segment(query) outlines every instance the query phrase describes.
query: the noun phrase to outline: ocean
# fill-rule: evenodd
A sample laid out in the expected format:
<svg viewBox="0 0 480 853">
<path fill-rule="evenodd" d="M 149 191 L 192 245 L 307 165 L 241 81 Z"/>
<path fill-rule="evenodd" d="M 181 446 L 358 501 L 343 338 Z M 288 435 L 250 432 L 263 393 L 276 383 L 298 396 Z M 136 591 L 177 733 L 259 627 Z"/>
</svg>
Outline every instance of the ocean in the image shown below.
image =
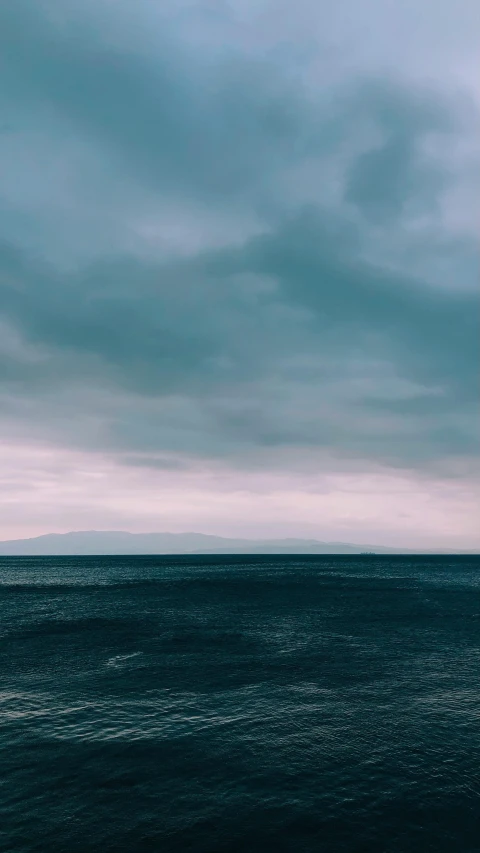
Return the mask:
<svg viewBox="0 0 480 853">
<path fill-rule="evenodd" d="M 0 850 L 18 853 L 184 853 L 287 853 L 469 853 L 480 849 L 480 559 L 475 557 L 364 557 L 164 557 L 0 558 Z"/>
</svg>

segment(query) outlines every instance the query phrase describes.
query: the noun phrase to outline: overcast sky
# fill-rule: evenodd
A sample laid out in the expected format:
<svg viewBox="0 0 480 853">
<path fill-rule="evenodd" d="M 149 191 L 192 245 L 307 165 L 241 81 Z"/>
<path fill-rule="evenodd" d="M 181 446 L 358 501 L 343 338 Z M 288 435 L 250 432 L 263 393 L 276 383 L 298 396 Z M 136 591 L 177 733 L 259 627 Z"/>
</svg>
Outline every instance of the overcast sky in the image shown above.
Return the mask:
<svg viewBox="0 0 480 853">
<path fill-rule="evenodd" d="M 0 539 L 79 529 L 188 530 L 239 536 L 299 536 L 410 547 L 475 547 L 480 545 L 478 228 L 480 109 L 479 70 L 480 10 L 475 0 L 89 0 L 2 0 L 0 7 L 0 418 Z"/>
</svg>

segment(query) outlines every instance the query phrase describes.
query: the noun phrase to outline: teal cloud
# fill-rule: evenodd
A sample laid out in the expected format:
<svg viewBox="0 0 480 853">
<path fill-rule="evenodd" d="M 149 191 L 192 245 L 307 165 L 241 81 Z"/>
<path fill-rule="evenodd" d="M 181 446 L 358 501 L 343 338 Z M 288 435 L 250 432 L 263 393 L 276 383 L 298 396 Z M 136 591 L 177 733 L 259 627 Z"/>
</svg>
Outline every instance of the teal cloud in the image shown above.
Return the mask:
<svg viewBox="0 0 480 853">
<path fill-rule="evenodd" d="M 445 214 L 449 201 L 468 178 L 463 161 L 452 154 L 469 141 L 475 119 L 436 89 L 370 72 L 313 89 L 295 82 L 280 51 L 260 59 L 237 47 L 224 57 L 211 57 L 177 33 L 174 22 L 143 49 L 136 36 L 117 38 L 113 23 L 124 7 L 99 3 L 95 15 L 75 4 L 4 2 L 0 8 L 0 68 L 3 84 L 2 104 L 10 132 L 0 137 L 6 168 L 1 198 L 0 304 L 2 320 L 1 405 L 5 420 L 35 434 L 55 434 L 57 440 L 123 452 L 130 458 L 149 452 L 236 460 L 262 448 L 316 450 L 400 466 L 442 465 L 445 460 L 474 456 L 478 449 L 473 427 L 478 404 L 479 306 L 473 238 Z M 157 223 L 158 245 L 143 236 L 143 222 Z M 81 432 L 84 419 L 99 427 Z M 183 236 L 169 245 L 171 230 Z"/>
</svg>

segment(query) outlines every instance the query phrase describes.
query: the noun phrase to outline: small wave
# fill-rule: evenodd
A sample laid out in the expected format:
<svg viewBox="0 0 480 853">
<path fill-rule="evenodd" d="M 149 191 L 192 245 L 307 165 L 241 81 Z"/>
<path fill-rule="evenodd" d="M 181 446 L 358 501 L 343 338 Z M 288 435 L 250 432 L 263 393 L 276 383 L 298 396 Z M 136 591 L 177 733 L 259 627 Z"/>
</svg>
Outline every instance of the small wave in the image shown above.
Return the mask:
<svg viewBox="0 0 480 853">
<path fill-rule="evenodd" d="M 117 668 L 121 668 L 126 662 L 138 657 L 142 655 L 143 653 L 139 651 L 130 653 L 117 655 L 110 658 L 106 661 L 106 666 Z"/>
<path fill-rule="evenodd" d="M 23 591 L 44 593 L 90 591 L 106 591 L 147 587 L 159 585 L 165 582 L 165 578 L 157 579 L 148 579 L 116 580 L 100 582 L 86 582 L 78 581 L 59 583 L 54 581 L 45 583 L 44 581 L 40 582 L 31 581 L 27 582 L 0 582 L 0 589 L 6 591 L 14 592 Z"/>
<path fill-rule="evenodd" d="M 39 620 L 19 630 L 13 631 L 8 635 L 17 639 L 54 636 L 85 632 L 87 636 L 94 632 L 116 632 L 137 628 L 134 620 L 123 618 L 87 617 L 69 619 L 47 619 Z"/>
</svg>

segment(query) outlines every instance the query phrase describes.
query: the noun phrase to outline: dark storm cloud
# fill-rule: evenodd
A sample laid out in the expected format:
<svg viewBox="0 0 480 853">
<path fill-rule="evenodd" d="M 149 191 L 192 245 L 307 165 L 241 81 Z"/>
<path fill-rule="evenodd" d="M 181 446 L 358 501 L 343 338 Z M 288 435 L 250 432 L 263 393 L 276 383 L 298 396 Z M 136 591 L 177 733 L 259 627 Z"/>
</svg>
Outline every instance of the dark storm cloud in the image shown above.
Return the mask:
<svg viewBox="0 0 480 853">
<path fill-rule="evenodd" d="M 261 203 L 272 212 L 263 194 L 269 181 L 305 159 L 327 161 L 338 148 L 348 148 L 355 155 L 360 137 L 360 155 L 352 158 L 345 180 L 345 196 L 367 212 L 398 211 L 417 194 L 434 197 L 440 175 L 422 158 L 421 143 L 430 134 L 447 133 L 455 127 L 455 117 L 434 93 L 408 91 L 393 81 L 360 80 L 358 84 L 345 83 L 331 90 L 320 88 L 313 99 L 289 78 L 280 61 L 255 60 L 233 52 L 228 61 L 206 62 L 205 58 L 185 49 L 168 31 L 159 33 L 155 52 L 145 51 L 134 40 L 129 49 L 111 33 L 112 10 L 96 28 L 80 23 L 57 3 L 40 2 L 33 5 L 19 0 L 7 0 L 0 9 L 0 54 L 5 110 L 15 116 L 25 110 L 48 108 L 50 113 L 38 115 L 41 123 L 54 116 L 64 124 L 53 126 L 54 133 L 66 136 L 73 132 L 95 145 L 98 156 L 116 165 L 118 180 L 135 179 L 162 193 L 190 198 L 198 196 L 205 202 L 234 207 L 248 195 L 252 203 Z M 363 131 L 373 132 L 373 142 L 367 138 L 367 151 L 361 150 Z"/>
<path fill-rule="evenodd" d="M 84 28 L 62 16 L 61 6 L 57 6 L 57 17 L 48 14 L 51 3 L 26 4 L 20 0 L 3 4 L 0 13 L 1 70 L 6 92 L 16 103 L 49 105 L 61 116 L 67 126 L 94 142 L 98 149 L 128 175 L 163 192 L 189 196 L 198 193 L 203 197 L 217 199 L 242 194 L 253 181 L 261 181 L 264 171 L 272 169 L 272 160 L 289 158 L 292 144 L 298 135 L 298 112 L 301 106 L 283 82 L 268 74 L 268 67 L 233 60 L 213 76 L 210 68 L 160 32 L 155 56 L 143 55 L 140 49 L 130 51 L 117 45 L 110 35 L 108 16 L 101 29 Z"/>
<path fill-rule="evenodd" d="M 401 216 L 407 204 L 412 215 L 438 200 L 439 191 L 448 180 L 440 168 L 435 166 L 422 148 L 428 138 L 435 134 L 446 134 L 454 129 L 453 117 L 441 102 L 432 97 L 426 97 L 421 93 L 408 93 L 379 83 L 368 88 L 368 98 L 360 99 L 360 111 L 353 104 L 349 116 L 361 125 L 362 119 L 369 118 L 375 120 L 377 138 L 369 148 L 354 159 L 346 175 L 346 199 L 357 205 L 369 218 L 380 221 L 384 218 L 392 219 Z"/>
<path fill-rule="evenodd" d="M 162 449 L 167 418 L 160 410 L 142 410 L 142 401 L 183 394 L 192 405 L 178 412 L 179 428 L 198 414 L 201 437 L 189 448 L 192 437 L 187 430 L 184 447 L 176 443 L 166 449 L 214 453 L 225 446 L 293 443 L 310 446 L 350 446 L 369 455 L 390 443 L 389 456 L 407 461 L 430 442 L 433 452 L 472 452 L 470 416 L 477 397 L 478 307 L 474 295 L 451 292 L 435 293 L 409 281 L 371 268 L 353 256 L 342 257 L 342 242 L 325 244 L 320 220 L 306 214 L 269 237 L 254 239 L 241 250 L 212 254 L 165 267 L 116 262 L 66 278 L 47 272 L 26 274 L 24 266 L 10 264 L 10 280 L 1 293 L 7 317 L 28 342 L 49 353 L 47 361 L 20 363 L 20 384 L 27 393 L 31 382 L 69 383 L 73 378 L 132 393 L 140 425 L 129 429 L 129 442 L 151 445 L 153 431 L 145 429 L 145 419 L 154 416 L 154 447 Z M 387 410 L 396 417 L 384 431 L 382 417 L 372 418 L 372 411 L 381 415 Z M 355 381 L 371 380 L 374 387 L 356 396 Z M 395 400 L 397 383 L 410 382 L 413 389 Z M 379 361 L 388 375 L 375 393 Z M 453 417 L 455 422 L 443 431 L 437 419 Z M 409 424 L 415 424 L 416 434 L 409 435 Z"/>
<path fill-rule="evenodd" d="M 4 2 L 0 9 L 1 66 L 7 114 L 25 129 L 34 115 L 76 172 L 73 137 L 87 147 L 93 160 L 107 169 L 111 185 L 124 182 L 126 217 L 130 194 L 141 193 L 182 204 L 194 203 L 219 216 L 219 247 L 190 250 L 183 256 L 124 251 L 119 238 L 115 252 L 98 250 L 67 269 L 57 268 L 49 240 L 36 255 L 18 229 L 2 246 L 0 294 L 3 317 L 3 412 L 16 419 L 26 399 L 32 429 L 60 428 L 64 440 L 127 450 L 131 459 L 143 451 L 241 458 L 243 451 L 265 447 L 324 448 L 399 465 L 420 465 L 476 451 L 472 424 L 477 400 L 478 298 L 454 277 L 471 264 L 471 241 L 449 234 L 438 215 L 445 188 L 455 180 L 455 165 L 429 153 L 432 142 L 446 150 L 463 133 L 458 112 L 433 92 L 412 91 L 404 82 L 364 80 L 317 99 L 293 87 L 278 65 L 241 58 L 214 64 L 175 43 L 173 34 L 161 33 L 156 54 L 116 39 L 107 26 L 78 25 L 58 3 L 27 4 Z M 448 287 L 438 288 L 415 275 L 407 262 L 395 272 L 380 257 L 367 259 L 366 244 L 399 242 L 416 216 L 431 217 L 423 251 L 427 261 L 444 250 L 454 262 Z M 221 219 L 240 209 L 256 224 L 232 245 L 221 234 Z M 102 426 L 83 435 L 78 422 L 91 414 Z M 101 210 L 109 208 L 108 181 L 97 189 Z M 27 189 L 16 210 L 29 206 Z M 58 220 L 59 239 L 70 226 Z M 45 216 L 49 216 L 49 197 L 44 196 Z"/>
</svg>

